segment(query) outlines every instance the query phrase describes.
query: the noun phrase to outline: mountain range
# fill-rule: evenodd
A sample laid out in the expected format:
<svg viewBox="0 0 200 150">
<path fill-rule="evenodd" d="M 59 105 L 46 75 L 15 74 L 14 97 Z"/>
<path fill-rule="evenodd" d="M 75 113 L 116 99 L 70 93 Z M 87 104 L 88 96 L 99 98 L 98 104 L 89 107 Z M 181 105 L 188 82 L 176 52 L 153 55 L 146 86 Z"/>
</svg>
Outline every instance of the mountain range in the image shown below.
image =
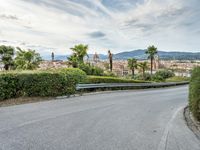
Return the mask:
<svg viewBox="0 0 200 150">
<path fill-rule="evenodd" d="M 158 51 L 158 55 L 160 59 L 169 60 L 200 60 L 200 52 L 192 53 L 194 52 L 172 52 L 162 51 Z M 129 58 L 135 58 L 139 60 L 142 60 L 147 59 L 148 55 L 146 54 L 145 53 L 146 50 L 138 49 L 140 50 L 135 50 L 124 52 L 117 53 L 113 55 L 113 59 L 118 60 L 127 60 Z M 66 59 L 70 56 L 68 55 L 55 55 L 55 60 L 68 60 Z M 108 59 L 108 56 L 104 54 L 99 54 L 99 58 L 102 60 Z M 51 60 L 51 56 L 45 55 L 41 57 L 45 60 Z M 89 58 L 91 59 L 93 58 L 93 54 L 89 54 Z"/>
</svg>

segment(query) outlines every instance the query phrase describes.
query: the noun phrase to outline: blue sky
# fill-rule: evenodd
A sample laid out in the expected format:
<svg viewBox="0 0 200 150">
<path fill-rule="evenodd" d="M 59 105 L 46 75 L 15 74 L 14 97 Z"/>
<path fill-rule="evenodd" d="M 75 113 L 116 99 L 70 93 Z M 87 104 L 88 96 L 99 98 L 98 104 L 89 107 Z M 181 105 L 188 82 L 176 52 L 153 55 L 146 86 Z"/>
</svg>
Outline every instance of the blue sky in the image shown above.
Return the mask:
<svg viewBox="0 0 200 150">
<path fill-rule="evenodd" d="M 137 49 L 143 49 L 150 45 L 154 44 L 159 50 L 174 51 L 183 51 L 200 52 L 200 0 L 0 0 L 0 44 L 19 46 L 25 48 L 35 49 L 42 54 L 49 54 L 52 50 L 57 54 L 70 54 L 69 48 L 76 44 L 82 43 L 85 44 L 89 44 L 89 52 L 92 53 L 96 52 L 101 53 L 106 53 L 109 48 L 114 53 Z"/>
</svg>

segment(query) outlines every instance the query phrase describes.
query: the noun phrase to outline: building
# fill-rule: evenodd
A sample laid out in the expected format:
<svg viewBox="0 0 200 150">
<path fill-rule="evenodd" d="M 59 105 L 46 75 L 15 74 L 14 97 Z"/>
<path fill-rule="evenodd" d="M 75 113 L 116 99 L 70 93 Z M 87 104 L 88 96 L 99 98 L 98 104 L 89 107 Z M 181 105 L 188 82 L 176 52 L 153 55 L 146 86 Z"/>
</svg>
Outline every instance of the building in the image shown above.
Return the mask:
<svg viewBox="0 0 200 150">
<path fill-rule="evenodd" d="M 63 68 L 67 68 L 68 66 L 66 62 L 62 61 L 42 61 L 39 66 L 39 70 L 55 69 Z"/>
</svg>

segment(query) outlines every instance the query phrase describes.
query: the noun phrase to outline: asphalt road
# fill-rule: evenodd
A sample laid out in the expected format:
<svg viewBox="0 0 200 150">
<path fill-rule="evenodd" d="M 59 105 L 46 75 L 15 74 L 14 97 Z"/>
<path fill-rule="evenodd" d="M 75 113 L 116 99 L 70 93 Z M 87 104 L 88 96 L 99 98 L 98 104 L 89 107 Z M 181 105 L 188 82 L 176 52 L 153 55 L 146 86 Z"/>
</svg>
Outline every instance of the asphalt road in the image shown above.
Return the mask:
<svg viewBox="0 0 200 150">
<path fill-rule="evenodd" d="M 0 150 L 200 150 L 200 143 L 192 132 L 188 128 L 183 118 L 183 108 L 187 105 L 188 90 L 188 86 L 181 86 L 172 88 L 131 91 L 123 91 L 111 92 L 100 94 L 96 94 L 60 100 L 51 101 L 0 108 Z"/>
</svg>

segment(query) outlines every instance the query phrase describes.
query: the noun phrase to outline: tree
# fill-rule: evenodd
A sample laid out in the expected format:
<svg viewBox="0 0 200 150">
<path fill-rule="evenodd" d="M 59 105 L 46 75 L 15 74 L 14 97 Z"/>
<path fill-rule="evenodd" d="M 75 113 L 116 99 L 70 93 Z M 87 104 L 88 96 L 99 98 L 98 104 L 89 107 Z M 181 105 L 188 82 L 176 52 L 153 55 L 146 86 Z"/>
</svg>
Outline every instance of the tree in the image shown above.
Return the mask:
<svg viewBox="0 0 200 150">
<path fill-rule="evenodd" d="M 78 44 L 80 45 L 76 45 L 72 48 L 71 49 L 73 52 L 73 57 L 77 57 L 77 61 L 80 63 L 84 63 L 84 57 L 87 56 L 88 58 L 87 50 L 88 52 L 88 45 Z"/>
<path fill-rule="evenodd" d="M 110 70 L 112 73 L 113 65 L 113 56 L 110 50 L 108 50 L 108 57 L 110 66 Z"/>
<path fill-rule="evenodd" d="M 72 54 L 69 58 L 68 56 L 68 60 L 69 66 L 70 64 L 73 68 L 77 68 L 78 66 L 78 60 L 77 56 L 73 54 L 73 56 Z"/>
<path fill-rule="evenodd" d="M 137 64 L 138 66 L 137 61 L 135 58 L 130 58 L 132 59 L 128 59 L 128 67 L 131 69 L 133 78 L 135 75 L 135 69 L 137 69 Z"/>
<path fill-rule="evenodd" d="M 13 58 L 14 54 L 14 48 L 10 46 L 1 45 L 0 48 L 0 62 L 4 64 L 4 68 L 5 70 L 9 70 L 11 66 L 15 65 L 14 64 Z"/>
<path fill-rule="evenodd" d="M 151 74 L 152 76 L 153 68 L 153 62 L 155 55 L 156 53 L 157 55 L 157 49 L 153 44 L 151 47 L 150 45 L 145 53 L 148 54 L 148 59 L 150 59 L 151 63 Z"/>
<path fill-rule="evenodd" d="M 15 64 L 17 69 L 30 70 L 32 70 L 38 68 L 40 63 L 42 60 L 42 58 L 41 58 L 39 53 L 35 53 L 37 52 L 34 50 L 23 50 L 19 48 L 16 49 L 18 49 L 17 54 L 15 60 Z"/>
<path fill-rule="evenodd" d="M 145 62 L 142 62 L 137 65 L 141 68 L 142 71 L 143 79 L 145 79 L 145 72 L 148 68 L 148 64 L 145 60 Z"/>
</svg>

